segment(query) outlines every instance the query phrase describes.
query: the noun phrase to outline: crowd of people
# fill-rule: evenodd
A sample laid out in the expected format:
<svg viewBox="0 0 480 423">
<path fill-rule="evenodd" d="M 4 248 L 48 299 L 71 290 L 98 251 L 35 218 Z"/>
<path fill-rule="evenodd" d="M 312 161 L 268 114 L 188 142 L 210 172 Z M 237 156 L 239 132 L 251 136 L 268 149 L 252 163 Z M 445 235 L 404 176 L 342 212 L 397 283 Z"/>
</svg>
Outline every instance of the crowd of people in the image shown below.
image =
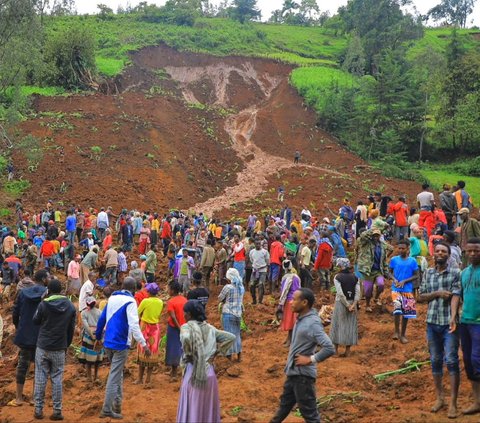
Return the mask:
<svg viewBox="0 0 480 423">
<path fill-rule="evenodd" d="M 14 224 L 1 224 L 1 298 L 3 315 L 13 300 L 14 343 L 19 349 L 16 376 L 16 396 L 8 405 L 21 407 L 25 402 L 23 390 L 30 363 L 35 362 L 34 418 L 43 419 L 45 388 L 49 378 L 52 384 L 53 409 L 52 420 L 62 420 L 62 391 L 66 351 L 80 330 L 79 362 L 84 366 L 88 383 L 98 383 L 98 369 L 107 358 L 110 368 L 100 417 L 122 419 L 123 371 L 131 349 L 135 349 L 138 372 L 135 384 L 151 385 L 154 370 L 163 361 L 175 381 L 180 367 L 184 370 L 177 415 L 178 422 L 220 422 L 220 403 L 213 361 L 217 353 L 241 362 L 245 293 L 250 292 L 252 305 L 262 304 L 267 293 L 276 299 L 276 316 L 289 351 L 285 371 L 287 376 L 278 411 L 271 422 L 282 422 L 296 403 L 306 422 L 320 422 L 315 393 L 316 365 L 345 347 L 344 358 L 358 342 L 358 314 L 364 306 L 367 317 L 377 307 L 384 307 L 386 280 L 392 280 L 390 301 L 393 318 L 393 339 L 406 344 L 408 320 L 417 317 L 416 302 L 428 303 L 427 336 L 437 397 L 432 413 L 444 408 L 442 377 L 444 361 L 450 374 L 451 392 L 448 417 L 456 417 L 459 380 L 459 348 L 461 343 L 467 376 L 472 383 L 474 403 L 464 414 L 480 413 L 480 307 L 480 223 L 471 216 L 474 208 L 461 180 L 453 190 L 446 185 L 438 203 L 426 183 L 411 208 L 403 195 L 396 200 L 377 192 L 353 207 L 348 199 L 326 217 L 315 216 L 306 206 L 297 214 L 279 198 L 281 209 L 278 214 L 258 217 L 252 213 L 243 221 L 230 221 L 177 211 L 164 214 L 123 209 L 116 215 L 111 207 L 83 210 L 78 206 L 59 211 L 50 201 L 41 212 L 28 212 L 17 199 Z M 330 332 L 324 333 L 325 317 L 313 309 L 315 302 L 313 289 L 335 294 Z M 211 287 L 219 286 L 218 303 L 223 331 L 206 322 Z M 164 307 L 168 318 L 166 328 L 162 328 Z"/>
</svg>

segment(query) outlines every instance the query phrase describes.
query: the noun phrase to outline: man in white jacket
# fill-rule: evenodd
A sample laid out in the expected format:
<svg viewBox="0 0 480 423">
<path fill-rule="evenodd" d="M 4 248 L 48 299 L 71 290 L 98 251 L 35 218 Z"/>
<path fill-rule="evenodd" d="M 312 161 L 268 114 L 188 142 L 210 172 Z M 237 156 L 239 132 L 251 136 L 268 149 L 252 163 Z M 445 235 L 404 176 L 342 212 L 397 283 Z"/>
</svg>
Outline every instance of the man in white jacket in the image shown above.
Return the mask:
<svg viewBox="0 0 480 423">
<path fill-rule="evenodd" d="M 140 329 L 137 305 L 133 296 L 136 288 L 136 282 L 134 278 L 130 277 L 126 277 L 123 283 L 122 290 L 113 293 L 99 320 L 96 331 L 96 339 L 101 340 L 104 334 L 104 339 L 103 344 L 111 365 L 106 387 L 105 400 L 99 417 L 103 418 L 122 419 L 121 408 L 123 396 L 123 370 L 127 359 L 132 337 L 145 349 L 145 354 L 150 356 L 150 351 Z M 96 348 L 101 341 L 97 341 L 95 347 Z"/>
</svg>

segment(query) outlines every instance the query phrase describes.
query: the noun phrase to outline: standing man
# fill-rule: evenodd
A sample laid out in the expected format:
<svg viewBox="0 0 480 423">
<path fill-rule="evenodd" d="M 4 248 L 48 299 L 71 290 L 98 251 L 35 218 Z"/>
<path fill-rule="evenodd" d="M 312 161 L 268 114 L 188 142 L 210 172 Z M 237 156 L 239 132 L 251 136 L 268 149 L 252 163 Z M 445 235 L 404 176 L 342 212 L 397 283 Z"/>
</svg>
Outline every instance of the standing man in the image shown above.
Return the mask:
<svg viewBox="0 0 480 423">
<path fill-rule="evenodd" d="M 281 235 L 276 235 L 275 238 L 270 247 L 270 282 L 271 280 L 270 294 L 273 294 L 274 290 L 279 287 L 279 282 L 281 274 L 281 267 L 283 260 L 285 256 L 285 248 L 281 240 Z"/>
<path fill-rule="evenodd" d="M 109 229 L 109 218 L 107 213 L 106 212 L 104 207 L 102 207 L 100 212 L 98 213 L 97 217 L 97 221 L 98 235 L 100 242 L 103 242 L 105 236 L 105 232 L 108 227 Z"/>
<path fill-rule="evenodd" d="M 387 255 L 391 248 L 388 244 L 381 240 L 382 232 L 378 229 L 372 229 L 363 232 L 357 241 L 356 250 L 356 264 L 362 277 L 366 302 L 366 312 L 373 312 L 370 304 L 373 294 L 374 286 L 376 285 L 375 300 L 380 307 L 382 304 L 379 298 L 384 289 L 385 279 L 389 274 L 389 269 L 387 261 Z"/>
<path fill-rule="evenodd" d="M 255 242 L 255 248 L 250 250 L 249 254 L 249 258 L 252 265 L 252 272 L 250 282 L 250 291 L 253 300 L 253 304 L 257 303 L 256 289 L 258 284 L 259 298 L 259 303 L 261 304 L 263 300 L 264 292 L 264 286 L 266 281 L 268 269 L 270 262 L 270 256 L 267 250 L 262 247 L 261 241 L 257 239 Z"/>
<path fill-rule="evenodd" d="M 440 195 L 440 208 L 444 211 L 447 221 L 447 225 L 449 230 L 453 230 L 453 218 L 457 211 L 457 204 L 454 196 L 451 190 L 451 186 L 448 184 L 443 184 L 443 191 Z"/>
<path fill-rule="evenodd" d="M 136 285 L 135 279 L 131 277 L 126 277 L 123 283 L 122 290 L 114 292 L 110 298 L 97 324 L 95 350 L 102 341 L 104 328 L 105 332 L 103 344 L 105 348 L 106 354 L 111 364 L 106 387 L 105 399 L 100 416 L 102 418 L 122 419 L 121 408 L 123 397 L 123 370 L 127 359 L 131 341 L 130 334 L 143 348 L 146 356 L 150 356 L 151 352 L 140 330 L 138 312 L 137 306 L 133 295 L 135 291 Z"/>
<path fill-rule="evenodd" d="M 465 187 L 466 185 L 464 181 L 458 181 L 457 184 L 458 189 L 455 191 L 454 195 L 457 207 L 457 211 L 463 208 L 466 208 L 470 210 L 472 209 L 472 204 L 471 199 L 468 193 L 466 192 Z M 462 222 L 461 216 L 459 216 L 460 219 L 457 218 L 457 227 L 461 226 Z"/>
<path fill-rule="evenodd" d="M 210 276 L 214 265 L 215 259 L 215 251 L 212 245 L 212 241 L 208 239 L 204 248 L 203 248 L 200 265 L 201 270 L 206 283 L 208 285 L 210 281 Z"/>
<path fill-rule="evenodd" d="M 33 318 L 33 323 L 40 326 L 35 357 L 35 377 L 34 400 L 35 406 L 34 419 L 43 419 L 44 397 L 47 382 L 50 378 L 52 385 L 53 413 L 49 420 L 63 420 L 62 410 L 63 378 L 66 351 L 72 341 L 74 333 L 76 320 L 76 309 L 68 298 L 60 294 L 62 290 L 61 282 L 55 278 L 48 283 L 48 297 L 40 303 Z"/>
<path fill-rule="evenodd" d="M 299 164 L 299 161 L 301 157 L 301 154 L 299 150 L 296 150 L 294 154 L 294 164 Z"/>
<path fill-rule="evenodd" d="M 470 407 L 462 412 L 467 415 L 480 413 L 480 309 L 479 305 L 480 291 L 480 238 L 472 238 L 467 241 L 466 248 L 466 254 L 470 265 L 461 273 L 461 291 L 460 296 L 453 296 L 452 301 L 452 316 L 450 322 L 450 332 L 453 333 L 457 326 L 457 317 L 461 297 L 463 300 L 462 314 L 460 320 L 460 334 L 463 357 L 467 378 L 471 381 L 474 401 Z"/>
<path fill-rule="evenodd" d="M 227 263 L 228 255 L 226 249 L 221 241 L 217 241 L 215 244 L 215 267 L 217 275 L 216 276 L 217 281 L 217 285 L 222 284 L 226 274 L 227 268 Z"/>
<path fill-rule="evenodd" d="M 434 251 L 435 267 L 427 269 L 424 274 L 422 283 L 419 290 L 418 302 L 428 302 L 427 320 L 427 337 L 431 360 L 432 371 L 436 394 L 436 401 L 431 410 L 434 414 L 445 406 L 443 390 L 443 365 L 445 361 L 450 377 L 450 403 L 448 411 L 448 418 L 457 418 L 457 400 L 460 380 L 459 359 L 458 355 L 459 343 L 459 334 L 457 330 L 451 331 L 450 324 L 452 315 L 451 310 L 451 301 L 453 296 L 459 297 L 461 293 L 460 276 L 460 269 L 448 267 L 450 252 L 450 246 L 442 241 L 435 245 Z"/>
<path fill-rule="evenodd" d="M 420 192 L 417 196 L 417 202 L 418 208 L 422 211 L 431 211 L 435 203 L 433 193 L 428 190 L 429 188 L 429 184 L 425 182 L 422 186 L 422 192 Z"/>
<path fill-rule="evenodd" d="M 245 274 L 245 266 L 246 254 L 244 244 L 240 239 L 240 237 L 238 234 L 234 234 L 234 241 L 232 249 L 233 262 L 233 266 L 239 273 L 243 281 Z"/>
<path fill-rule="evenodd" d="M 33 317 L 47 289 L 46 286 L 49 275 L 45 268 L 36 272 L 34 276 L 35 285 L 21 290 L 13 307 L 12 320 L 16 330 L 14 344 L 19 347 L 18 360 L 16 372 L 16 398 L 9 403 L 9 405 L 18 406 L 24 403 L 23 391 L 26 378 L 31 362 L 35 362 L 35 351 L 38 337 L 39 329 L 38 325 L 33 325 Z"/>
<path fill-rule="evenodd" d="M 395 329 L 393 339 L 398 340 L 403 344 L 407 344 L 406 332 L 408 319 L 412 318 L 416 318 L 416 308 L 415 299 L 413 293 L 413 281 L 417 280 L 419 276 L 419 268 L 417 262 L 413 257 L 409 257 L 410 244 L 408 240 L 400 240 L 397 246 L 399 255 L 392 258 L 390 262 L 390 268 L 393 276 L 392 291 L 392 300 L 394 308 L 393 312 Z M 400 319 L 401 321 L 401 331 L 400 332 Z"/>
<path fill-rule="evenodd" d="M 301 282 L 303 287 L 311 289 L 312 287 L 313 277 L 311 273 L 312 264 L 313 260 L 312 254 L 312 250 L 314 250 L 316 243 L 315 239 L 308 240 L 306 236 L 302 240 L 302 244 L 300 248 L 299 265 Z"/>
<path fill-rule="evenodd" d="M 67 218 L 66 216 L 65 226 L 68 240 L 72 246 L 74 245 L 75 235 L 76 234 L 77 220 L 75 215 L 72 211 L 72 210 L 68 209 L 66 212 Z"/>
<path fill-rule="evenodd" d="M 467 264 L 468 258 L 466 254 L 466 250 L 467 244 L 469 239 L 474 238 L 480 238 L 480 222 L 474 218 L 470 217 L 470 210 L 465 207 L 460 209 L 457 213 L 461 221 L 460 232 L 459 245 L 463 253 L 462 261 L 465 266 Z"/>
<path fill-rule="evenodd" d="M 287 377 L 280 400 L 280 406 L 270 423 L 280 423 L 288 416 L 295 404 L 298 404 L 302 417 L 309 423 L 320 423 L 320 416 L 317 409 L 315 384 L 317 375 L 316 365 L 335 354 L 335 349 L 330 339 L 325 333 L 322 323 L 316 311 L 312 309 L 315 299 L 313 292 L 306 288 L 301 288 L 294 293 L 292 303 L 292 309 L 298 316 L 293 331 L 285 372 Z M 315 353 L 317 346 L 321 347 L 320 351 Z"/>
<path fill-rule="evenodd" d="M 130 217 L 126 219 L 126 223 L 121 229 L 122 238 L 123 244 L 123 248 L 124 250 L 129 252 L 132 250 L 133 242 L 133 230 L 132 221 Z"/>
<path fill-rule="evenodd" d="M 405 202 L 405 196 L 400 196 L 397 203 L 393 205 L 393 213 L 395 221 L 395 238 L 397 242 L 402 239 L 406 239 L 408 235 L 408 218 L 409 210 L 407 205 Z"/>
<path fill-rule="evenodd" d="M 153 283 L 155 280 L 155 274 L 157 263 L 156 249 L 156 245 L 154 244 L 150 244 L 150 246 L 149 250 L 146 254 L 147 259 L 146 260 L 146 267 L 145 272 L 146 278 L 148 283 Z"/>
<path fill-rule="evenodd" d="M 111 285 L 117 285 L 118 257 L 118 252 L 110 245 L 105 253 L 104 258 L 106 270 L 103 276 L 107 282 Z"/>
<path fill-rule="evenodd" d="M 171 221 L 171 217 L 166 217 L 166 218 L 163 222 L 161 234 L 160 238 L 162 239 L 163 247 L 163 251 L 165 258 L 167 255 L 169 246 L 172 239 L 172 228 L 170 223 Z"/>
</svg>

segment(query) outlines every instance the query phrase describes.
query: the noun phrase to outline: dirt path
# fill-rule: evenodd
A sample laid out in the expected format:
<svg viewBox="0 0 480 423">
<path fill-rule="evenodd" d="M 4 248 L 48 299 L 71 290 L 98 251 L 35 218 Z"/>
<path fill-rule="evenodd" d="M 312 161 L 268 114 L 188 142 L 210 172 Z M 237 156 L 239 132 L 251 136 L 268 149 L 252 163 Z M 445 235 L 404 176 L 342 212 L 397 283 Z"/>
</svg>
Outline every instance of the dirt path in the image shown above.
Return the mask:
<svg viewBox="0 0 480 423">
<path fill-rule="evenodd" d="M 227 108 L 231 107 L 230 86 L 232 77 L 239 77 L 249 86 L 257 90 L 255 103 L 228 117 L 225 122 L 224 129 L 231 139 L 232 147 L 240 159 L 245 162 L 245 167 L 237 173 L 235 185 L 227 187 L 222 193 L 203 202 L 195 204 L 192 209 L 203 212 L 210 216 L 215 212 L 229 207 L 233 205 L 251 200 L 263 193 L 268 184 L 268 176 L 296 166 L 335 175 L 344 175 L 339 172 L 322 167 L 305 164 L 295 165 L 292 160 L 265 152 L 255 144 L 255 134 L 259 114 L 274 96 L 280 84 L 288 83 L 285 76 L 272 75 L 266 72 L 262 73 L 257 72 L 251 63 L 247 62 L 239 66 L 231 66 L 221 63 L 204 67 L 166 66 L 165 70 L 174 80 L 178 82 L 186 102 L 191 103 L 200 103 L 194 92 L 194 88 L 202 84 L 209 84 L 212 89 L 210 98 L 214 105 Z"/>
</svg>

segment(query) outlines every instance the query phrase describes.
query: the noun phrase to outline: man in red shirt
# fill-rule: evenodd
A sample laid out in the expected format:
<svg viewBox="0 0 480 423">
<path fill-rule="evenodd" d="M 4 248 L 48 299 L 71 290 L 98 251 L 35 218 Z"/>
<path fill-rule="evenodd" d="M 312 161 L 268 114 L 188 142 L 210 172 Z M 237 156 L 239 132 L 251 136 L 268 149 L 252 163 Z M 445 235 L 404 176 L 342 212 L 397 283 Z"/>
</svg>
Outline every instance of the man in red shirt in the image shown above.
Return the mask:
<svg viewBox="0 0 480 423">
<path fill-rule="evenodd" d="M 317 256 L 314 265 L 314 270 L 318 272 L 320 277 L 320 287 L 322 287 L 322 283 L 324 283 L 327 290 L 329 289 L 329 273 L 332 266 L 333 256 L 333 246 L 326 232 L 321 232 L 321 238 L 317 250 Z"/>
<path fill-rule="evenodd" d="M 45 268 L 48 272 L 49 271 L 52 264 L 52 260 L 54 255 L 55 255 L 55 246 L 51 239 L 47 236 L 46 240 L 43 243 L 40 249 L 40 256 L 44 261 Z"/>
<path fill-rule="evenodd" d="M 271 295 L 278 286 L 279 280 L 281 272 L 281 265 L 283 260 L 285 256 L 285 249 L 283 244 L 281 241 L 281 235 L 277 235 L 272 243 L 270 247 L 270 279 L 271 284 L 270 291 Z"/>
<path fill-rule="evenodd" d="M 405 202 L 405 197 L 400 196 L 397 203 L 393 205 L 393 214 L 395 221 L 395 238 L 397 242 L 402 239 L 406 238 L 408 234 L 408 214 L 409 212 L 407 204 Z"/>
<path fill-rule="evenodd" d="M 172 228 L 170 223 L 171 221 L 171 217 L 167 217 L 163 222 L 161 235 L 160 238 L 162 239 L 163 247 L 163 252 L 165 257 L 167 256 L 169 245 L 172 239 Z"/>
<path fill-rule="evenodd" d="M 245 271 L 245 267 L 246 253 L 244 243 L 240 241 L 240 237 L 237 233 L 234 236 L 234 242 L 232 250 L 233 260 L 233 267 L 238 270 L 241 278 L 244 279 Z"/>
</svg>

